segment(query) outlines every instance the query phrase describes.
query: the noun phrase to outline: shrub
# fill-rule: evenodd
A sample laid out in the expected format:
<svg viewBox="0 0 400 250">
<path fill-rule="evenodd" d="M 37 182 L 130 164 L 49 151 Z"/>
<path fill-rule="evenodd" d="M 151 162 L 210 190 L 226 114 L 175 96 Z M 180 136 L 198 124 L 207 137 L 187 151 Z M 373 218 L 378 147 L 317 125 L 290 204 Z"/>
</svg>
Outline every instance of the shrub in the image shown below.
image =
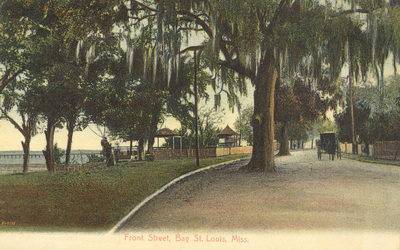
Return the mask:
<svg viewBox="0 0 400 250">
<path fill-rule="evenodd" d="M 54 147 L 54 159 L 56 164 L 61 165 L 63 160 L 64 154 L 65 156 L 65 151 L 60 148 L 59 148 L 57 144 L 55 144 Z"/>
<path fill-rule="evenodd" d="M 105 158 L 102 156 L 101 156 L 94 154 L 88 154 L 86 155 L 88 159 L 88 163 L 97 163 L 104 162 Z"/>
<path fill-rule="evenodd" d="M 154 154 L 150 153 L 146 153 L 145 158 L 146 161 L 154 161 L 155 159 L 155 158 Z"/>
</svg>

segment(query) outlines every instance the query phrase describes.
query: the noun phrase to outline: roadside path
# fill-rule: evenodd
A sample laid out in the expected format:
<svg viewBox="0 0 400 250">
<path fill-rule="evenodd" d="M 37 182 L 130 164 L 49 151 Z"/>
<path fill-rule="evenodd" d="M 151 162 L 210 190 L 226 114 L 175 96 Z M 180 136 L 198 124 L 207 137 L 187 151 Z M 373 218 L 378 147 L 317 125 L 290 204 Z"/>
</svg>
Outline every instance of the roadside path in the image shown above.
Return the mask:
<svg viewBox="0 0 400 250">
<path fill-rule="evenodd" d="M 271 175 L 249 173 L 239 170 L 239 166 L 198 174 L 164 192 L 145 206 L 133 217 L 128 222 L 122 231 L 153 230 L 214 229 L 239 230 L 309 230 L 332 229 L 387 231 L 400 231 L 400 167 L 394 166 L 361 162 L 348 159 L 329 161 L 325 154 L 322 161 L 317 161 L 315 151 L 296 151 L 291 156 L 276 158 L 278 173 Z"/>
</svg>

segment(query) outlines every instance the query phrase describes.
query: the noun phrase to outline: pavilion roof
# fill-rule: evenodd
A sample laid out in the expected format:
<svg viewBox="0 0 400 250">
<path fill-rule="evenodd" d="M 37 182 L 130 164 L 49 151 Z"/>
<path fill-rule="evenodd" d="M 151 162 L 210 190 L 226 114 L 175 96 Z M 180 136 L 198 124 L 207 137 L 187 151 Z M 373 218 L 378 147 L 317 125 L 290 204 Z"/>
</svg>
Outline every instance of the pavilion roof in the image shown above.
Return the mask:
<svg viewBox="0 0 400 250">
<path fill-rule="evenodd" d="M 221 137 L 228 136 L 240 135 L 238 133 L 233 130 L 233 129 L 228 126 L 230 125 L 228 125 L 217 135 Z"/>
<path fill-rule="evenodd" d="M 170 129 L 168 128 L 163 128 L 161 129 L 156 132 L 156 136 L 154 137 L 159 138 L 169 137 L 178 136 L 178 134 Z"/>
</svg>

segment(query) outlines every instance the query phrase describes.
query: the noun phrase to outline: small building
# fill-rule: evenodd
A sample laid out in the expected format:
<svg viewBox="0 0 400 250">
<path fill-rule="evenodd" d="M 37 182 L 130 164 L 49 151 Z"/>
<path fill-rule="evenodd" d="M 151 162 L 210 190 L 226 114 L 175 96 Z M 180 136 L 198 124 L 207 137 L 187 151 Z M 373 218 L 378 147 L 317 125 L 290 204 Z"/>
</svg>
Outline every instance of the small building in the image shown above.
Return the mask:
<svg viewBox="0 0 400 250">
<path fill-rule="evenodd" d="M 231 128 L 230 128 L 228 124 L 218 135 L 219 142 L 219 146 L 222 147 L 239 147 L 241 143 L 241 136 Z"/>
<path fill-rule="evenodd" d="M 155 138 L 157 139 L 157 148 L 160 148 L 160 144 L 159 139 L 161 138 L 167 140 L 167 139 L 171 139 L 172 141 L 172 149 L 178 149 L 176 148 L 182 149 L 182 136 L 181 136 L 175 132 L 168 128 L 162 128 L 156 132 Z M 179 146 L 178 148 L 175 142 L 175 138 L 179 138 Z"/>
</svg>

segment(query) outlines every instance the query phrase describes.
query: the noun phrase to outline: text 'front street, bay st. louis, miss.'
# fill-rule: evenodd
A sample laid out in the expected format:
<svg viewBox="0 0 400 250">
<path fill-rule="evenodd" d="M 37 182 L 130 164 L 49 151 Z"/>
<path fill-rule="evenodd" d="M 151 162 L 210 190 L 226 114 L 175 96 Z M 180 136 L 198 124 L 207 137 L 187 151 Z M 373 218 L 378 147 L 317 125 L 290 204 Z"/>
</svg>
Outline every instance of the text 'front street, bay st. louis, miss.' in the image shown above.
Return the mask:
<svg viewBox="0 0 400 250">
<path fill-rule="evenodd" d="M 230 234 L 232 235 L 225 234 L 221 235 L 217 234 L 206 234 L 208 233 L 200 234 L 202 233 L 194 234 L 185 234 L 181 233 L 167 234 L 162 233 L 158 234 L 156 233 L 146 233 L 140 234 L 128 233 L 124 233 L 123 236 L 125 241 L 132 242 L 155 242 L 178 243 L 209 243 L 232 244 L 245 244 L 250 243 L 249 238 L 238 234 Z"/>
</svg>

